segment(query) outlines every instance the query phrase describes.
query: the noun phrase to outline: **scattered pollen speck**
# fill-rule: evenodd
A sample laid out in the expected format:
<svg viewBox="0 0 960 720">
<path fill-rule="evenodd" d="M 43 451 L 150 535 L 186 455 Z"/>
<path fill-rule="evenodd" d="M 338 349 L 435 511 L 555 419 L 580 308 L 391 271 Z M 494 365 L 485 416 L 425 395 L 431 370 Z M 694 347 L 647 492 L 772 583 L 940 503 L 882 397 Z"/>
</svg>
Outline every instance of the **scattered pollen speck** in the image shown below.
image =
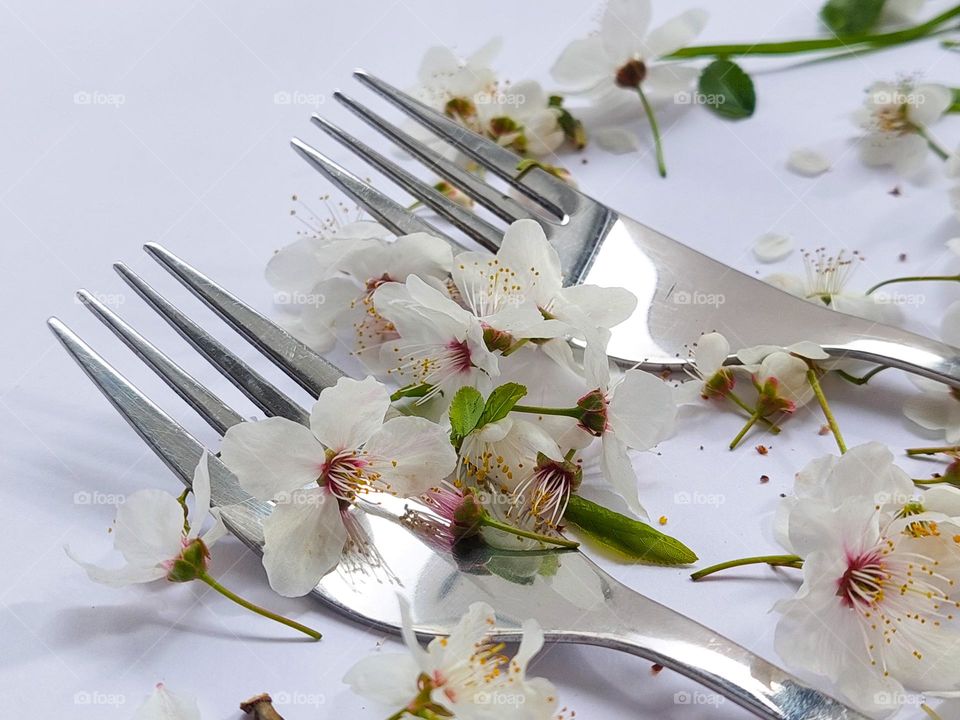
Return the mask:
<svg viewBox="0 0 960 720">
<path fill-rule="evenodd" d="M 819 428 L 818 433 L 818 434 L 822 436 L 826 435 L 830 433 L 830 429 L 829 425 L 825 424 Z"/>
<path fill-rule="evenodd" d="M 755 449 L 756 449 L 757 453 L 761 455 L 767 455 L 769 451 L 768 447 L 767 446 L 760 444 L 762 445 L 757 445 Z"/>
<path fill-rule="evenodd" d="M 655 675 L 660 673 L 663 669 L 662 665 L 658 663 L 654 663 L 651 667 L 651 673 Z"/>
<path fill-rule="evenodd" d="M 764 474 L 765 475 L 761 475 L 760 479 L 760 483 L 763 484 L 768 483 L 770 479 L 769 476 Z"/>
<path fill-rule="evenodd" d="M 666 516 L 660 516 L 659 520 L 658 521 L 660 525 L 666 525 L 668 520 Z"/>
</svg>

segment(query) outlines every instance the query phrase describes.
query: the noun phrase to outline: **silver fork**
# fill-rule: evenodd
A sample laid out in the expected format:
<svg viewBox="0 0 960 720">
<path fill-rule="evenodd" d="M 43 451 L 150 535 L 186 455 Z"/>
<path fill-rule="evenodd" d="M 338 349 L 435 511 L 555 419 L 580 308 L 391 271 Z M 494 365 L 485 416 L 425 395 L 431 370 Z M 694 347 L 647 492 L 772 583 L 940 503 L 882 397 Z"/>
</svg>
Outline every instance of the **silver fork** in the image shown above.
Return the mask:
<svg viewBox="0 0 960 720">
<path fill-rule="evenodd" d="M 637 295 L 640 304 L 632 317 L 614 329 L 608 352 L 614 360 L 655 370 L 681 370 L 686 366 L 689 346 L 704 332 L 721 331 L 740 347 L 764 344 L 787 345 L 804 339 L 821 344 L 831 356 L 853 358 L 893 367 L 960 387 L 960 350 L 893 327 L 842 314 L 792 296 L 718 262 L 590 198 L 536 166 L 519 176 L 518 155 L 472 132 L 374 76 L 358 70 L 354 77 L 421 125 L 531 200 L 538 209 L 529 209 L 393 125 L 363 105 L 339 92 L 333 96 L 353 113 L 503 221 L 530 218 L 538 220 L 560 255 L 565 282 L 627 287 Z M 495 251 L 503 230 L 450 200 L 427 183 L 317 114 L 312 119 L 319 127 L 482 246 Z M 457 242 L 296 137 L 291 144 L 300 155 L 395 233 L 427 231 L 444 237 L 456 247 Z"/>
<path fill-rule="evenodd" d="M 518 640 L 521 621 L 532 616 L 540 622 L 549 641 L 600 645 L 646 658 L 690 677 L 767 720 L 864 720 L 859 714 L 707 628 L 635 592 L 608 575 L 579 551 L 514 553 L 481 548 L 460 552 L 442 550 L 431 531 L 439 520 L 423 503 L 373 494 L 359 501 L 359 517 L 377 551 L 374 563 L 343 565 L 323 578 L 312 594 L 337 611 L 362 625 L 399 632 L 398 592 L 410 600 L 416 633 L 425 636 L 447 635 L 469 602 L 485 600 L 497 610 L 495 633 L 502 641 Z M 173 254 L 157 245 L 146 245 L 149 254 L 313 397 L 342 377 L 341 371 Z M 188 486 L 204 447 L 55 317 L 48 324 L 73 358 L 153 451 Z M 115 266 L 121 277 L 211 363 L 267 414 L 306 423 L 307 412 L 122 264 Z M 79 299 L 221 435 L 243 418 L 88 292 L 80 290 Z M 220 508 L 229 529 L 258 554 L 263 547 L 262 521 L 271 511 L 271 504 L 252 498 L 218 459 L 210 459 L 212 503 Z"/>
</svg>

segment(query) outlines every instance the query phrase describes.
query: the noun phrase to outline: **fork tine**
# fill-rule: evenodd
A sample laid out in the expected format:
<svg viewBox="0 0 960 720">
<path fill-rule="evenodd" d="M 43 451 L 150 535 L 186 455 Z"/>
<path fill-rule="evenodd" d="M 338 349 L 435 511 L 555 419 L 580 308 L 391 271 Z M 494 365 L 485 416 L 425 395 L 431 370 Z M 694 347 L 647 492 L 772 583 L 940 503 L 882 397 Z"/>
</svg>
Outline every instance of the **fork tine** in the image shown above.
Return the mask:
<svg viewBox="0 0 960 720">
<path fill-rule="evenodd" d="M 146 397 L 123 376 L 58 319 L 54 317 L 48 320 L 48 325 L 63 346 L 116 409 L 148 445 L 181 480 L 187 487 L 191 486 L 194 471 L 204 449 L 203 445 Z M 241 489 L 235 478 L 217 459 L 211 458 L 210 466 L 212 499 L 215 505 L 258 502 Z"/>
<path fill-rule="evenodd" d="M 152 369 L 182 398 L 192 407 L 221 435 L 230 427 L 243 421 L 242 417 L 170 359 L 123 320 L 100 302 L 86 290 L 80 290 L 77 295 L 81 302 L 89 309 L 138 356 Z"/>
<path fill-rule="evenodd" d="M 335 384 L 344 374 L 341 370 L 327 361 L 320 355 L 286 331 L 240 300 L 162 246 L 149 242 L 143 249 L 150 255 L 243 337 L 256 347 L 289 376 L 314 397 L 318 397 L 322 390 Z"/>
<path fill-rule="evenodd" d="M 308 415 L 304 409 L 270 383 L 247 364 L 180 311 L 138 276 L 121 263 L 113 265 L 120 276 L 155 310 L 196 349 L 253 402 L 269 416 L 279 416 L 304 424 L 308 424 Z M 112 330 L 114 323 L 108 322 Z"/>
<path fill-rule="evenodd" d="M 520 156 L 490 140 L 482 137 L 425 105 L 380 79 L 361 70 L 354 71 L 355 78 L 449 143 L 457 148 L 531 198 L 560 219 L 566 215 L 560 203 L 565 196 L 569 195 L 570 189 L 565 183 L 539 168 L 531 168 L 523 177 L 523 181 L 517 180 L 518 164 L 523 160 Z"/>
<path fill-rule="evenodd" d="M 292 138 L 291 145 L 297 153 L 341 190 L 353 199 L 392 232 L 402 235 L 424 232 L 445 239 L 457 248 L 457 244 L 450 238 L 430 224 L 395 201 L 377 190 L 298 138 Z"/>
<path fill-rule="evenodd" d="M 357 101 L 340 92 L 334 92 L 334 98 L 371 126 L 421 161 L 425 165 L 505 221 L 511 223 L 518 219 L 538 219 L 518 202 L 484 182 L 474 174 L 464 169 L 423 143 L 389 123 Z"/>
<path fill-rule="evenodd" d="M 454 202 L 436 189 L 317 114 L 313 114 L 312 121 L 329 135 L 361 157 L 369 164 L 376 168 L 413 196 L 427 205 L 486 248 L 496 252 L 504 233 L 469 210 Z"/>
</svg>

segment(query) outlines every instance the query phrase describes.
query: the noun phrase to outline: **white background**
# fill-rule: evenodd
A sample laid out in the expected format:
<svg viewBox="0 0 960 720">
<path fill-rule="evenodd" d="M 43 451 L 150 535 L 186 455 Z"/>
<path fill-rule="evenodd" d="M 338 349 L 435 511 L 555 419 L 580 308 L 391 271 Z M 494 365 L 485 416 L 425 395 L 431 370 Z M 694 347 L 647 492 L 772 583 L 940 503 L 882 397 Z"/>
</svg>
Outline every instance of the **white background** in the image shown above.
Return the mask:
<svg viewBox="0 0 960 720">
<path fill-rule="evenodd" d="M 310 599 L 284 600 L 270 594 L 258 560 L 231 539 L 217 547 L 212 570 L 230 587 L 325 631 L 321 644 L 304 643 L 198 586 L 152 586 L 116 591 L 91 584 L 61 550 L 65 542 L 94 561 L 109 558 L 112 505 L 78 503 L 92 494 L 124 494 L 146 487 L 177 488 L 173 479 L 63 353 L 43 323 L 49 314 L 62 318 L 211 445 L 215 438 L 72 298 L 79 286 L 92 290 L 245 413 L 253 410 L 126 289 L 110 265 L 123 260 L 251 357 L 216 321 L 142 253 L 142 242 L 160 241 L 263 310 L 273 312 L 262 268 L 273 251 L 294 239 L 299 226 L 288 214 L 292 192 L 315 202 L 328 186 L 286 146 L 296 133 L 366 174 L 307 120 L 316 109 L 368 138 L 365 129 L 332 101 L 313 106 L 276 104 L 277 92 L 329 95 L 338 87 L 369 99 L 349 75 L 361 65 L 402 86 L 412 83 L 422 51 L 438 43 L 469 52 L 496 33 L 506 38 L 498 66 L 507 79 L 548 78 L 550 64 L 564 43 L 592 28 L 599 8 L 574 1 L 468 4 L 418 0 L 239 4 L 220 0 L 144 3 L 8 0 L 0 4 L 0 249 L 0 496 L 4 513 L 0 594 L 0 703 L 7 713 L 39 718 L 128 718 L 157 681 L 199 697 L 205 718 L 237 718 L 237 702 L 264 689 L 292 701 L 278 709 L 290 720 L 318 717 L 384 717 L 340 684 L 344 671 L 385 639 L 341 620 Z M 943 242 L 960 231 L 947 203 L 947 182 L 931 156 L 930 171 L 913 182 L 860 166 L 849 116 L 869 82 L 914 72 L 955 86 L 959 56 L 928 42 L 834 63 L 750 60 L 760 98 L 754 119 L 729 124 L 696 107 L 662 114 L 670 179 L 657 178 L 650 155 L 611 156 L 595 148 L 565 160 L 586 192 L 745 272 L 766 274 L 749 252 L 754 238 L 769 230 L 792 234 L 800 248 L 860 249 L 867 257 L 852 284 L 862 288 L 894 273 L 958 271 Z M 768 529 L 775 504 L 805 461 L 835 449 L 812 409 L 789 421 L 781 437 L 756 439 L 732 455 L 724 447 L 742 421 L 730 411 L 688 414 L 677 437 L 637 460 L 645 505 L 707 562 L 776 550 Z M 698 689 L 666 672 L 653 677 L 648 663 L 597 648 L 549 647 L 533 669 L 557 682 L 562 700 L 582 718 L 742 718 L 745 713 L 704 693 L 693 706 L 674 703 L 674 692 Z M 772 659 L 773 602 L 793 593 L 794 578 L 757 568 L 694 586 L 686 570 L 630 567 L 604 561 L 616 577 Z M 867 388 L 828 386 L 850 445 L 879 438 L 900 449 L 924 438 L 899 413 L 912 384 L 890 372 Z M 814 2 L 716 2 L 704 41 L 739 41 L 815 36 L 819 31 Z M 923 305 L 905 308 L 911 327 L 935 336 L 942 309 L 960 294 L 955 287 L 905 286 Z M 834 170 L 815 181 L 790 174 L 783 163 L 790 148 L 815 145 L 834 159 Z M 960 123 L 948 118 L 935 130 L 951 148 L 960 138 Z M 655 3 L 657 23 L 690 3 Z M 697 492 L 713 501 L 678 506 L 678 491 Z M 800 271 L 796 252 L 773 269 Z M 936 467 L 913 462 L 910 471 L 919 476 Z M 760 440 L 772 447 L 764 458 L 751 449 Z M 947 5 L 929 1 L 926 15 Z"/>
</svg>

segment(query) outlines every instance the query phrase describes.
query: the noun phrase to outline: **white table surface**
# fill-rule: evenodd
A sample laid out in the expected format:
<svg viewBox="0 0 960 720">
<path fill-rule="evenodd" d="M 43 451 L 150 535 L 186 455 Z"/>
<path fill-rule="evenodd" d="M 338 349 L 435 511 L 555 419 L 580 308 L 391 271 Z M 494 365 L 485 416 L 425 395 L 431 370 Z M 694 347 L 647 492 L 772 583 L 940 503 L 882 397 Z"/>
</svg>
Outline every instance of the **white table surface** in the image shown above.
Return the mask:
<svg viewBox="0 0 960 720">
<path fill-rule="evenodd" d="M 0 116 L 0 496 L 5 514 L 0 591 L 0 701 L 7 714 L 38 718 L 128 718 L 157 681 L 199 697 L 205 718 L 238 718 L 237 702 L 264 689 L 290 701 L 279 709 L 288 718 L 383 716 L 340 683 L 347 666 L 381 646 L 396 650 L 397 642 L 343 621 L 313 601 L 273 597 L 258 560 L 230 538 L 216 549 L 212 570 L 226 585 L 325 631 L 322 644 L 305 643 L 198 586 L 155 585 L 117 591 L 91 584 L 61 550 L 65 542 L 92 560 L 108 559 L 113 508 L 102 498 L 149 487 L 177 488 L 174 480 L 60 349 L 43 322 L 56 313 L 201 437 L 214 444 L 214 437 L 72 297 L 79 286 L 96 292 L 231 402 L 252 415 L 252 408 L 127 290 L 110 265 L 124 260 L 250 357 L 254 357 L 139 250 L 147 240 L 165 244 L 262 309 L 273 311 L 262 268 L 273 250 L 293 240 L 298 226 L 288 214 L 292 192 L 312 200 L 327 190 L 326 183 L 287 148 L 288 138 L 298 133 L 354 167 L 359 167 L 306 120 L 315 107 L 274 103 L 277 92 L 329 95 L 338 87 L 369 98 L 349 77 L 360 64 L 403 86 L 412 81 L 423 50 L 441 42 L 469 52 L 495 33 L 507 40 L 499 64 L 505 77 L 548 79 L 547 69 L 565 42 L 590 28 L 599 8 L 571 0 L 474 6 L 418 0 L 239 4 L 218 0 L 143 3 L 7 0 L 0 4 L 0 61 L 4 109 Z M 754 238 L 769 230 L 791 234 L 799 247 L 857 248 L 868 257 L 852 283 L 860 288 L 896 273 L 958 270 L 942 243 L 959 232 L 938 167 L 914 182 L 860 166 L 849 118 L 869 82 L 912 71 L 948 83 L 960 58 L 929 41 L 861 58 L 782 70 L 794 62 L 751 60 L 760 100 L 755 118 L 730 124 L 697 109 L 664 115 L 669 180 L 656 178 L 650 156 L 611 156 L 595 148 L 568 161 L 584 190 L 692 246 L 749 273 L 802 269 L 798 252 L 775 266 L 759 266 L 750 251 Z M 646 507 L 699 553 L 703 563 L 774 550 L 770 515 L 798 467 L 835 447 L 812 408 L 789 421 L 766 457 L 747 447 L 731 455 L 724 446 L 742 422 L 732 413 L 688 414 L 677 437 L 636 460 Z M 550 647 L 533 666 L 559 686 L 562 701 L 583 718 L 743 718 L 746 713 L 703 693 L 690 704 L 675 703 L 674 693 L 703 691 L 666 671 L 653 677 L 648 663 L 601 649 Z M 796 585 L 787 575 L 756 569 L 693 586 L 685 571 L 603 563 L 619 578 L 773 660 L 774 600 L 789 596 Z M 867 389 L 829 386 L 849 445 L 879 438 L 900 449 L 925 437 L 901 417 L 900 406 L 913 387 L 904 377 L 888 372 Z M 751 40 L 812 36 L 818 31 L 815 2 L 718 2 L 703 40 Z M 910 327 L 935 336 L 940 312 L 959 294 L 956 287 L 928 286 L 908 314 Z M 834 169 L 817 181 L 794 176 L 783 165 L 790 149 L 813 144 L 834 157 Z M 366 130 L 329 99 L 318 109 L 368 138 Z M 681 490 L 714 496 L 715 502 L 680 506 L 673 500 Z M 936 127 L 949 146 L 960 140 L 960 122 L 951 118 Z M 655 3 L 659 21 L 692 3 Z M 930 465 L 911 464 L 913 473 L 929 472 Z"/>
</svg>

